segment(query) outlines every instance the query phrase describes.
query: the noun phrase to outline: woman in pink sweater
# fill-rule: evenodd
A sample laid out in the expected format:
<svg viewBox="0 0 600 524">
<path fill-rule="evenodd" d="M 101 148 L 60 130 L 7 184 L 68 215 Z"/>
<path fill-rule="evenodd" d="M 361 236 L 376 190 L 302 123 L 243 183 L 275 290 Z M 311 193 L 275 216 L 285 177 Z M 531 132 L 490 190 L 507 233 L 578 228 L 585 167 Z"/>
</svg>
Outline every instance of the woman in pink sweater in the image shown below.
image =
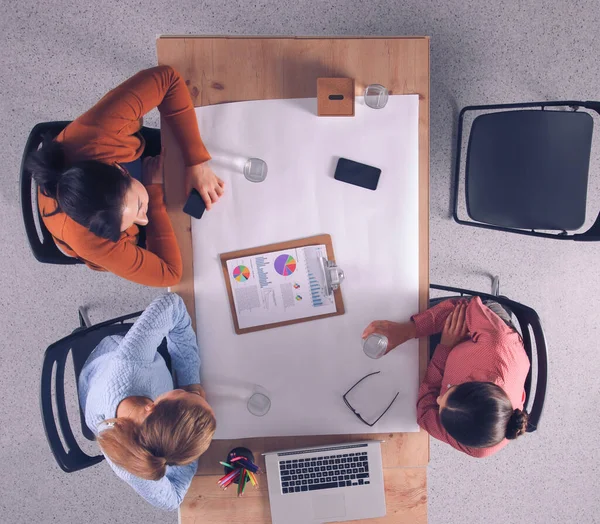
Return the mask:
<svg viewBox="0 0 600 524">
<path fill-rule="evenodd" d="M 521 337 L 514 328 L 507 314 L 494 302 L 484 305 L 478 296 L 468 300 L 446 300 L 424 312 L 413 316 L 410 322 L 402 323 L 377 321 L 370 324 L 363 333 L 363 339 L 375 332 L 388 337 L 388 352 L 407 340 L 442 333 L 441 342 L 436 348 L 418 393 L 417 421 L 430 435 L 474 457 L 489 457 L 526 431 L 528 415 L 523 409 L 525 400 L 524 386 L 530 365 Z"/>
</svg>

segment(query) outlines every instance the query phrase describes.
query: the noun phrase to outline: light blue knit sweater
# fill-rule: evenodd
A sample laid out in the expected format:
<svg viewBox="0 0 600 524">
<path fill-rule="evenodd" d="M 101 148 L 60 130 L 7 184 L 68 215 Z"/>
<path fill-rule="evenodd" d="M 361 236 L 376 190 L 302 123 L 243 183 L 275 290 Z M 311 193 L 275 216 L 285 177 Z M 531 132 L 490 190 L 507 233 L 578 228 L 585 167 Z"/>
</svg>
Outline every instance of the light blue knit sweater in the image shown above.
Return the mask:
<svg viewBox="0 0 600 524">
<path fill-rule="evenodd" d="M 196 339 L 187 310 L 181 298 L 175 294 L 167 294 L 154 300 L 137 320 L 125 336 L 111 336 L 102 340 L 85 363 L 79 378 L 79 393 L 81 405 L 88 427 L 97 435 L 99 431 L 110 430 L 103 421 L 116 417 L 117 405 L 128 396 L 143 396 L 152 399 L 174 388 L 174 383 L 164 360 L 157 350 L 163 338 L 167 338 L 168 348 L 177 385 L 182 386 L 199 383 L 199 369 L 200 363 Z M 157 482 L 141 479 L 114 465 L 107 457 L 107 462 L 119 477 L 126 482 L 139 494 L 154 506 L 167 510 L 174 510 L 179 507 L 198 467 L 196 462 L 186 466 L 168 466 L 166 475 Z"/>
</svg>

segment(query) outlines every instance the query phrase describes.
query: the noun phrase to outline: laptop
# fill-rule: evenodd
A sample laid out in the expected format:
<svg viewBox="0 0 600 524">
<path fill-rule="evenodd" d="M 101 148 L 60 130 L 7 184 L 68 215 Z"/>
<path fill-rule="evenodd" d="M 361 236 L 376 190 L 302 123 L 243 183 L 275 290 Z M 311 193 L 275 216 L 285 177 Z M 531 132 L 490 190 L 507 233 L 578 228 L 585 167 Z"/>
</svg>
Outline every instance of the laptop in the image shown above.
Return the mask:
<svg viewBox="0 0 600 524">
<path fill-rule="evenodd" d="M 271 511 L 273 524 L 315 524 L 381 517 L 386 515 L 386 510 L 381 449 L 381 441 L 366 441 L 265 453 L 265 460 Z"/>
</svg>

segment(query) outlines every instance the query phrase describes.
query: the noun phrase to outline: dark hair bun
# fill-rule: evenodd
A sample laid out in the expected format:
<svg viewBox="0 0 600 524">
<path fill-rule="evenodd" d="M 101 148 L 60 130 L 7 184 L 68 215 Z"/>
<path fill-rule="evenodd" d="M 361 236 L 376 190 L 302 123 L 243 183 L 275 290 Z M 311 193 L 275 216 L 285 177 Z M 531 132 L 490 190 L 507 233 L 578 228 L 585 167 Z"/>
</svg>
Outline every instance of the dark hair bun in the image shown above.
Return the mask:
<svg viewBox="0 0 600 524">
<path fill-rule="evenodd" d="M 526 432 L 528 425 L 528 416 L 527 412 L 519 409 L 515 409 L 512 414 L 508 422 L 506 432 L 506 439 L 515 439 Z"/>
<path fill-rule="evenodd" d="M 43 194 L 52 198 L 56 198 L 58 182 L 66 168 L 66 160 L 63 146 L 54 140 L 53 137 L 47 134 L 43 138 L 43 142 L 42 147 L 28 156 L 25 165 L 26 169 L 31 172 L 34 179 L 40 188 Z"/>
</svg>

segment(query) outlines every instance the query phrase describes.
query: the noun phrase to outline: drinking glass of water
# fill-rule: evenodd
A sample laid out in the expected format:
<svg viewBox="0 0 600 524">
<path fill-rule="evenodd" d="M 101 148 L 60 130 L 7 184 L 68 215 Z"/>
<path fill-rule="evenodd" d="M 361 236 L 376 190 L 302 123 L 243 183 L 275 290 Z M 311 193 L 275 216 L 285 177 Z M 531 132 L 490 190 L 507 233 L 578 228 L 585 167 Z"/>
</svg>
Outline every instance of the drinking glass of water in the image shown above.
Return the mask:
<svg viewBox="0 0 600 524">
<path fill-rule="evenodd" d="M 244 175 L 247 180 L 256 183 L 264 181 L 267 175 L 268 169 L 266 162 L 261 159 L 257 158 L 250 158 L 246 160 L 244 165 L 243 170 Z"/>
<path fill-rule="evenodd" d="M 269 397 L 268 393 L 265 389 L 260 386 L 255 386 L 253 391 L 247 402 L 247 408 L 250 413 L 256 416 L 261 417 L 265 415 L 269 412 L 271 405 L 271 401 Z"/>
<path fill-rule="evenodd" d="M 382 334 L 373 333 L 363 340 L 363 350 L 366 355 L 370 358 L 374 359 L 378 359 L 385 355 L 388 347 L 388 338 Z"/>
<path fill-rule="evenodd" d="M 382 109 L 387 104 L 389 96 L 389 92 L 383 85 L 377 84 L 371 84 L 366 87 L 364 95 L 364 100 L 366 105 L 371 108 L 376 109 Z"/>
</svg>

